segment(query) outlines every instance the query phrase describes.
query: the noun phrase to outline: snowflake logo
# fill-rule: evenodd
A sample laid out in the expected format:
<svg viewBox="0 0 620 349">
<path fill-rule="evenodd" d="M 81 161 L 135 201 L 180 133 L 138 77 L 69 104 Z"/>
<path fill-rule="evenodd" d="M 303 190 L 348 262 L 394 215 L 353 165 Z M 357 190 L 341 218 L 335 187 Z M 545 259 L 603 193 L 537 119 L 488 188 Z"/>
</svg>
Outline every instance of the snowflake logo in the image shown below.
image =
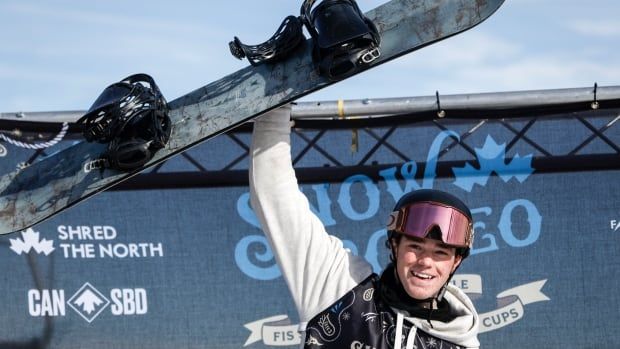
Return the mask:
<svg viewBox="0 0 620 349">
<path fill-rule="evenodd" d="M 509 163 L 506 162 L 506 144 L 497 144 L 493 138 L 488 135 L 482 148 L 475 148 L 476 155 L 479 165 L 478 169 L 472 166 L 468 163 L 462 168 L 454 167 L 453 171 L 456 178 L 454 184 L 459 187 L 469 192 L 471 192 L 475 184 L 485 186 L 492 173 L 496 173 L 505 183 L 514 177 L 522 184 L 535 170 L 531 167 L 532 158 L 531 154 L 521 157 L 517 153 Z"/>
<path fill-rule="evenodd" d="M 21 238 L 10 239 L 10 249 L 19 255 L 23 253 L 26 254 L 33 248 L 38 254 L 44 253 L 47 257 L 53 250 L 54 252 L 53 242 L 52 240 L 42 239 L 39 238 L 39 232 L 35 232 L 31 227 L 26 230 L 21 232 Z"/>
<path fill-rule="evenodd" d="M 344 312 L 342 316 L 343 320 L 347 321 L 348 320 L 352 317 L 351 316 L 349 312 Z"/>
<path fill-rule="evenodd" d="M 436 348 L 438 343 L 436 339 L 434 338 L 430 338 L 426 340 L 426 343 L 427 347 L 434 348 Z"/>
</svg>

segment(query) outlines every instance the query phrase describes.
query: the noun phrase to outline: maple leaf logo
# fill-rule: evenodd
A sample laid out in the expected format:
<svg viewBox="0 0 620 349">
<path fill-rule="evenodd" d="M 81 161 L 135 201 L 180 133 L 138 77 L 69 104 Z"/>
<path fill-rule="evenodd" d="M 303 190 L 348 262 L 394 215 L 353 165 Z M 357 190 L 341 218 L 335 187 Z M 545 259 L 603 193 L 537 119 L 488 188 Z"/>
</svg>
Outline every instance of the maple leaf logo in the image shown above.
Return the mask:
<svg viewBox="0 0 620 349">
<path fill-rule="evenodd" d="M 469 192 L 471 192 L 475 184 L 485 186 L 491 174 L 495 172 L 505 183 L 514 177 L 522 184 L 535 170 L 531 167 L 532 158 L 531 154 L 521 157 L 517 153 L 509 163 L 506 162 L 506 144 L 497 144 L 492 137 L 488 135 L 482 148 L 475 148 L 477 158 L 480 168 L 476 168 L 467 163 L 463 168 L 454 167 L 453 172 L 456 178 L 454 184 L 459 187 Z"/>
<path fill-rule="evenodd" d="M 19 255 L 23 253 L 28 253 L 32 248 L 39 254 L 43 253 L 47 256 L 55 249 L 53 246 L 53 241 L 45 239 L 39 239 L 39 232 L 35 232 L 31 227 L 26 230 L 21 232 L 21 238 L 10 239 L 10 249 Z"/>
</svg>

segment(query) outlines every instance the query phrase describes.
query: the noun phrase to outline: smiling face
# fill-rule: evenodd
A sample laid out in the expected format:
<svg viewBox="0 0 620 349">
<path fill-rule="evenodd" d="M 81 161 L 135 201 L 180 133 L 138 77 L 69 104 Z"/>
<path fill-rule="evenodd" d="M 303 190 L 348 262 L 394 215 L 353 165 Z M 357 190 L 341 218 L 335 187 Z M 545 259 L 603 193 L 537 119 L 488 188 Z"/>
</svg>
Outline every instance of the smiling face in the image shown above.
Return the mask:
<svg viewBox="0 0 620 349">
<path fill-rule="evenodd" d="M 448 246 L 436 240 L 415 238 L 402 235 L 398 241 L 392 241 L 392 245 L 396 256 L 396 270 L 399 278 L 405 290 L 409 296 L 415 299 L 421 300 L 436 297 L 442 286 L 447 282 L 450 275 L 458 266 L 461 261 L 462 257 L 456 254 L 456 248 Z"/>
</svg>

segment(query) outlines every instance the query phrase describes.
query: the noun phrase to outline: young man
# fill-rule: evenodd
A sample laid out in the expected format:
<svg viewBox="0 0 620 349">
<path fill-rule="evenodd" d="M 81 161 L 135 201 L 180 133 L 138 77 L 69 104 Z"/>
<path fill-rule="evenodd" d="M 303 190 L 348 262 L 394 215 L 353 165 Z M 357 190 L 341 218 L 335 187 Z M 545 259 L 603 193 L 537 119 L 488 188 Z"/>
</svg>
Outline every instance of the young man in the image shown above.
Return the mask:
<svg viewBox="0 0 620 349">
<path fill-rule="evenodd" d="M 345 249 L 338 238 L 327 234 L 324 225 L 311 211 L 307 199 L 299 189 L 292 164 L 290 150 L 290 107 L 282 107 L 267 114 L 255 121 L 250 166 L 250 185 L 252 206 L 268 239 L 299 313 L 302 347 L 327 349 L 336 348 L 378 349 L 383 348 L 478 348 L 478 316 L 472 303 L 463 292 L 448 282 L 464 258 L 468 255 L 473 237 L 471 213 L 461 201 L 449 194 L 434 190 L 423 190 L 404 195 L 397 204 L 388 222 L 388 244 L 391 250 L 391 263 L 380 276 L 373 273 L 369 263 Z"/>
</svg>

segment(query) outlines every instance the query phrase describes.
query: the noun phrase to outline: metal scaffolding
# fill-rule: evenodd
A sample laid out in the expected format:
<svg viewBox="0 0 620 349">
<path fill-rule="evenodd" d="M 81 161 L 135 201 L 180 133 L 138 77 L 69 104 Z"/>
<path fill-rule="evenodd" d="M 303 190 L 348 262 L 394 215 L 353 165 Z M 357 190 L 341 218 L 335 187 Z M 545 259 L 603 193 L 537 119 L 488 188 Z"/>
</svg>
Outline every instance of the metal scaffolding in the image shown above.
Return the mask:
<svg viewBox="0 0 620 349">
<path fill-rule="evenodd" d="M 379 181 L 378 172 L 414 160 L 421 169 L 427 165 L 413 147 L 395 146 L 396 140 L 422 133 L 433 133 L 458 130 L 458 136 L 443 144 L 437 159 L 437 177 L 450 177 L 452 169 L 476 158 L 476 146 L 481 134 L 491 132 L 504 135 L 506 160 L 511 161 L 511 153 L 521 148 L 532 154 L 532 165 L 536 173 L 612 170 L 620 170 L 620 87 L 599 87 L 589 88 L 473 94 L 419 97 L 297 103 L 293 107 L 292 116 L 295 121 L 293 157 L 300 183 L 341 181 L 352 173 L 364 174 Z M 250 143 L 251 124 L 246 124 L 210 141 L 203 143 L 124 182 L 111 190 L 120 190 L 234 186 L 247 185 L 247 160 Z M 0 113 L 0 145 L 6 150 L 21 147 L 23 164 L 29 164 L 71 145 L 81 138 L 80 128 L 73 123 L 83 112 L 18 113 Z M 218 152 L 219 161 L 208 156 Z M 231 153 L 222 156 L 222 150 Z"/>
</svg>

